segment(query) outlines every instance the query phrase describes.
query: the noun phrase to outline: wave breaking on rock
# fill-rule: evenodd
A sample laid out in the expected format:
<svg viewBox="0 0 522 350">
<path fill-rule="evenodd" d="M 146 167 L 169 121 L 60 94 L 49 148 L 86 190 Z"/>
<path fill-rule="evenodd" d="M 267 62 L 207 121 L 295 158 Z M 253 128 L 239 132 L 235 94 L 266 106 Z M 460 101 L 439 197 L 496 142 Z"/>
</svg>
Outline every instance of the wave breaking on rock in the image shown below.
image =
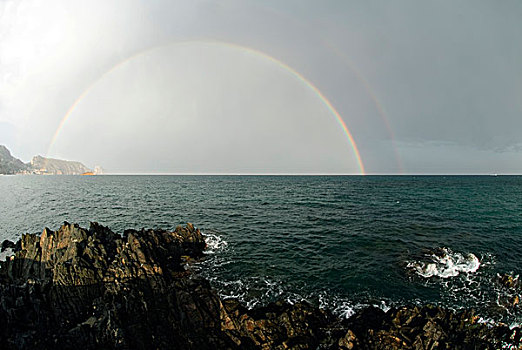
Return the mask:
<svg viewBox="0 0 522 350">
<path fill-rule="evenodd" d="M 470 253 L 466 254 L 455 252 L 448 248 L 440 248 L 428 254 L 426 254 L 421 260 L 408 262 L 407 267 L 411 269 L 419 275 L 424 278 L 438 277 L 441 278 L 448 278 L 455 277 L 462 273 L 474 273 L 479 269 L 481 264 L 479 259 L 474 254 Z"/>
</svg>

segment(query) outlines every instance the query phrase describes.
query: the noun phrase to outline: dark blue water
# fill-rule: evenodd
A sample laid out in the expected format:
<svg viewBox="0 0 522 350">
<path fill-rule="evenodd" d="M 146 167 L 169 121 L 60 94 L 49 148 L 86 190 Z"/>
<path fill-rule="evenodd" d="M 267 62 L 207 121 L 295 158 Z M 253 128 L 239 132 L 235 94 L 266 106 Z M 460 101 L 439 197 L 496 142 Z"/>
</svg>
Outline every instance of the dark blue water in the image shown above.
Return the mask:
<svg viewBox="0 0 522 350">
<path fill-rule="evenodd" d="M 474 306 L 484 317 L 509 322 L 521 322 L 517 311 L 502 308 L 504 292 L 493 282 L 497 273 L 520 274 L 522 257 L 522 177 L 512 176 L 249 176 L 100 176 L 90 177 L 56 176 L 0 176 L 0 239 L 15 239 L 25 232 L 39 232 L 46 226 L 56 230 L 64 220 L 87 225 L 89 221 L 97 221 L 120 233 L 126 228 L 156 227 L 170 228 L 191 221 L 209 236 L 209 257 L 196 267 L 226 296 L 239 297 L 250 305 L 282 298 L 292 301 L 305 299 L 346 316 L 362 305 L 373 304 L 384 308 L 405 303 L 434 303 L 456 308 Z"/>
</svg>

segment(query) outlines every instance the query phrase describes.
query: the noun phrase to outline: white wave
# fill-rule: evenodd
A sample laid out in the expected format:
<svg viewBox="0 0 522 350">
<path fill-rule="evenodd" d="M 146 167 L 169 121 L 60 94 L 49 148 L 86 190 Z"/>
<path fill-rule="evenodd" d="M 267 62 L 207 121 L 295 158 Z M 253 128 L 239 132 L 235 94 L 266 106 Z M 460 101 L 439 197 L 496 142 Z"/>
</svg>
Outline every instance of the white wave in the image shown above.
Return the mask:
<svg viewBox="0 0 522 350">
<path fill-rule="evenodd" d="M 376 305 L 374 306 L 378 307 L 385 312 L 388 312 L 391 308 L 391 306 L 386 304 L 388 303 L 384 300 L 383 299 L 380 303 L 380 305 Z"/>
<path fill-rule="evenodd" d="M 390 308 L 385 300 L 381 300 L 380 302 L 372 303 L 367 303 L 356 301 L 355 300 L 337 295 L 331 295 L 326 291 L 322 291 L 317 295 L 319 304 L 319 308 L 332 311 L 336 315 L 341 318 L 347 319 L 353 316 L 358 311 L 370 306 L 370 305 L 379 308 L 385 312 L 387 312 Z"/>
<path fill-rule="evenodd" d="M 216 234 L 212 233 L 204 233 L 204 236 L 207 247 L 206 248 L 206 253 L 210 254 L 214 254 L 227 248 L 228 244 L 223 238 Z"/>
<path fill-rule="evenodd" d="M 347 319 L 354 315 L 360 306 L 358 307 L 352 304 L 351 302 L 347 301 L 339 301 L 333 311 L 333 313 L 339 316 L 339 317 Z"/>
<path fill-rule="evenodd" d="M 422 277 L 427 278 L 434 277 L 446 278 L 455 277 L 462 273 L 473 273 L 477 271 L 481 264 L 479 259 L 472 253 L 463 254 L 455 252 L 448 248 L 442 248 L 434 253 L 427 256 L 428 261 L 415 261 L 407 263 L 407 267 L 410 268 Z"/>
<path fill-rule="evenodd" d="M 0 252 L 0 261 L 4 261 L 7 257 L 11 257 L 11 256 L 15 255 L 14 250 L 10 248 L 6 248 L 4 251 Z"/>
</svg>

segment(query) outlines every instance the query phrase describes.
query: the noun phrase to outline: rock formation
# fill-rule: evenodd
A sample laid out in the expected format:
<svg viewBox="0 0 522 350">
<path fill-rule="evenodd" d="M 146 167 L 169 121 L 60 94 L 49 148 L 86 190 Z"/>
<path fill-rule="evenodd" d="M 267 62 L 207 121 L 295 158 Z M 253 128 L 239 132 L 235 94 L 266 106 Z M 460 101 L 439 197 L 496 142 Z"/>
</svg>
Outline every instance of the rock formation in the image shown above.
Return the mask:
<svg viewBox="0 0 522 350">
<path fill-rule="evenodd" d="M 25 234 L 17 243 L 5 241 L 1 248 L 14 249 L 14 255 L 0 263 L 0 349 L 295 349 L 496 349 L 508 344 L 520 345 L 520 330 L 501 325 L 491 327 L 478 323 L 473 311 L 453 312 L 436 307 L 406 307 L 385 312 L 375 308 L 364 309 L 345 321 L 305 302 L 291 304 L 280 302 L 249 310 L 233 299 L 221 300 L 207 281 L 190 271 L 190 261 L 204 257 L 205 240 L 200 231 L 190 224 L 170 232 L 162 230 L 126 230 L 121 236 L 94 222 L 89 229 L 66 223 L 56 231 L 45 229 L 41 235 Z"/>
<path fill-rule="evenodd" d="M 103 173 L 101 166 L 96 166 L 93 171 L 80 162 L 55 159 L 38 156 L 33 157 L 30 163 L 24 163 L 20 160 L 12 156 L 9 150 L 4 146 L 0 144 L 0 175 L 28 174 L 51 175 L 81 175 L 86 173 L 90 173 L 93 175 L 99 175 Z"/>
<path fill-rule="evenodd" d="M 32 158 L 31 163 L 32 172 L 36 174 L 57 175 L 80 175 L 86 173 L 92 172 L 92 170 L 88 168 L 80 162 L 72 161 L 68 161 L 50 158 L 40 156 L 36 156 Z"/>
<path fill-rule="evenodd" d="M 9 150 L 4 146 L 0 144 L 0 174 L 9 174 L 7 175 L 16 174 L 22 172 L 28 169 L 28 165 L 24 163 L 20 160 L 12 156 Z"/>
</svg>

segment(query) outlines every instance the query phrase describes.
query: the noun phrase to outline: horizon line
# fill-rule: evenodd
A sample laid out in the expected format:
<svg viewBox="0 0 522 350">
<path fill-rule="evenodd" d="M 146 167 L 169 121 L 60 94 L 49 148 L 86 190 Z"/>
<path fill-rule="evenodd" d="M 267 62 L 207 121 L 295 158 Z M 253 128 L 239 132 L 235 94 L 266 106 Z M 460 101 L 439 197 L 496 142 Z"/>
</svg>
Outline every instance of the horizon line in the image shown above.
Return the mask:
<svg viewBox="0 0 522 350">
<path fill-rule="evenodd" d="M 493 176 L 491 177 L 500 176 L 520 176 L 522 173 L 372 173 L 368 174 L 350 173 L 167 173 L 151 173 L 129 172 L 123 172 L 121 173 L 105 173 L 94 176 L 172 176 Z"/>
</svg>

